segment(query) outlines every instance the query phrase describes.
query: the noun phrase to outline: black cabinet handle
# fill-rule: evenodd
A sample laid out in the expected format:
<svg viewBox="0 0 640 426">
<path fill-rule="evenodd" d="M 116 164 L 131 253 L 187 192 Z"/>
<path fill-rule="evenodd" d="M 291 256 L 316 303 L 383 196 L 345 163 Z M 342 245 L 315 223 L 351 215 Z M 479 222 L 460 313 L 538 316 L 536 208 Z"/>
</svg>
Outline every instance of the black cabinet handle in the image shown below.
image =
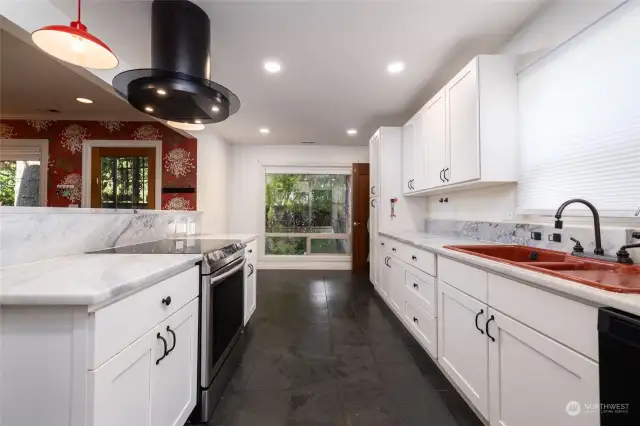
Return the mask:
<svg viewBox="0 0 640 426">
<path fill-rule="evenodd" d="M 444 180 L 442 176 L 442 175 L 444 171 L 444 170 L 443 168 L 440 172 L 440 179 L 443 183 L 444 181 Z"/>
<path fill-rule="evenodd" d="M 419 322 L 418 318 L 414 317 L 413 316 L 413 320 L 415 323 L 419 323 Z"/>
<path fill-rule="evenodd" d="M 495 319 L 494 315 L 491 315 L 491 316 L 487 322 L 485 328 L 487 336 L 494 342 L 495 342 L 495 338 L 489 334 L 489 325 L 491 321 L 495 321 Z"/>
<path fill-rule="evenodd" d="M 252 254 L 250 253 L 252 253 L 252 249 L 248 249 L 248 253 Z"/>
<path fill-rule="evenodd" d="M 381 245 L 383 246 L 386 244 L 383 242 L 381 242 Z"/>
<path fill-rule="evenodd" d="M 419 289 L 419 288 L 418 284 L 414 283 L 413 282 L 413 287 L 417 289 Z"/>
<path fill-rule="evenodd" d="M 167 306 L 169 306 L 170 305 L 172 300 L 170 296 L 165 297 L 167 298 L 162 299 L 162 303 L 166 305 Z"/>
<path fill-rule="evenodd" d="M 255 270 L 253 265 L 252 264 L 248 264 L 249 269 L 250 267 L 250 272 L 247 277 L 249 277 L 253 274 Z"/>
<path fill-rule="evenodd" d="M 377 200 L 374 199 L 370 201 L 372 202 L 370 203 L 371 207 L 374 207 L 374 209 L 376 205 L 375 201 Z"/>
<path fill-rule="evenodd" d="M 173 343 L 172 348 L 165 352 L 167 356 L 169 354 L 175 349 L 177 341 L 175 332 L 169 328 L 171 327 L 167 325 L 166 330 L 166 331 L 172 335 L 173 339 Z M 165 344 L 166 346 L 166 341 Z"/>
<path fill-rule="evenodd" d="M 384 260 L 385 265 L 387 265 L 388 267 L 387 261 L 389 257 L 387 255 Z"/>
<path fill-rule="evenodd" d="M 410 179 L 407 183 L 408 189 L 411 189 L 411 181 Z"/>
<path fill-rule="evenodd" d="M 371 194 L 374 194 L 375 196 L 375 188 L 377 187 L 373 186 L 371 188 Z"/>
<path fill-rule="evenodd" d="M 445 168 L 447 169 L 444 169 L 443 174 L 444 180 L 447 182 L 449 182 L 449 179 L 447 177 L 446 172 L 449 171 L 449 168 Z"/>
<path fill-rule="evenodd" d="M 484 310 L 482 309 L 476 314 L 475 319 L 475 325 L 478 330 L 482 334 L 484 334 L 484 332 L 478 325 L 478 320 L 479 316 L 483 314 L 484 312 Z"/>
<path fill-rule="evenodd" d="M 159 332 L 157 334 L 157 339 L 158 339 L 162 340 L 164 347 L 164 349 L 163 356 L 155 361 L 157 366 L 167 355 L 168 354 L 167 349 L 167 341 L 163 338 Z"/>
<path fill-rule="evenodd" d="M 412 255 L 412 260 L 417 261 L 417 256 L 416 255 Z"/>
</svg>

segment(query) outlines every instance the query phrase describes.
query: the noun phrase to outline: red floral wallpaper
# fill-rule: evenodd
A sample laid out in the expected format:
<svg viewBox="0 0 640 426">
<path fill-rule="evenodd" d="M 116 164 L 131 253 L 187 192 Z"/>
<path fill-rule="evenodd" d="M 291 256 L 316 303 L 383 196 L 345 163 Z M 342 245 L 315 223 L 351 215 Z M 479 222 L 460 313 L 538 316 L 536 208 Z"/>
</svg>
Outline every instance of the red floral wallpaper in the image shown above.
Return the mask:
<svg viewBox="0 0 640 426">
<path fill-rule="evenodd" d="M 81 204 L 82 162 L 83 141 L 92 139 L 103 140 L 162 140 L 162 188 L 197 188 L 197 140 L 185 137 L 169 128 L 158 123 L 146 122 L 95 121 L 8 120 L 0 120 L 0 139 L 49 139 L 48 178 L 48 207 L 66 207 L 70 204 Z M 196 210 L 196 192 L 188 193 L 163 193 L 161 209 L 166 210 Z M 70 184 L 76 186 L 72 192 L 63 196 L 58 194 L 56 190 L 58 184 Z"/>
</svg>

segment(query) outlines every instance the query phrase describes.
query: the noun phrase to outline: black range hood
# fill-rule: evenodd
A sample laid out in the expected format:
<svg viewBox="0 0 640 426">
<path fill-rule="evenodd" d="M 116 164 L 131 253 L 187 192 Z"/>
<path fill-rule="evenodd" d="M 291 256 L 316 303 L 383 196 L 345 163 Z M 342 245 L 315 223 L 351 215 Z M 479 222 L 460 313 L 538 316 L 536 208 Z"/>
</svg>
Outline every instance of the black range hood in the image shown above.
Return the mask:
<svg viewBox="0 0 640 426">
<path fill-rule="evenodd" d="M 210 80 L 210 20 L 206 13 L 198 6 L 186 0 L 154 0 L 152 6 L 152 32 L 151 37 L 152 69 L 136 69 L 123 72 L 114 77 L 112 84 L 117 93 L 140 111 L 157 118 L 181 123 L 198 124 L 209 124 L 223 121 L 239 110 L 240 101 L 230 90 Z"/>
</svg>

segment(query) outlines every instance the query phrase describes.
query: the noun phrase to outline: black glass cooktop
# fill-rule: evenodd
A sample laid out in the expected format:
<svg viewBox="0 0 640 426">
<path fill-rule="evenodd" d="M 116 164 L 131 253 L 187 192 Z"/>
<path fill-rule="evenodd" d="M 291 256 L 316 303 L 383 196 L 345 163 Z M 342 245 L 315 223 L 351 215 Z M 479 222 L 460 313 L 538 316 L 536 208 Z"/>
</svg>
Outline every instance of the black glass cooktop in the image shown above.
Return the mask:
<svg viewBox="0 0 640 426">
<path fill-rule="evenodd" d="M 230 252 L 234 252 L 243 248 L 243 243 L 239 240 L 213 239 L 187 238 L 185 239 L 166 239 L 143 243 L 119 247 L 105 249 L 89 252 L 91 253 L 104 254 L 108 253 L 115 254 L 203 254 L 215 251 L 222 250 Z"/>
</svg>

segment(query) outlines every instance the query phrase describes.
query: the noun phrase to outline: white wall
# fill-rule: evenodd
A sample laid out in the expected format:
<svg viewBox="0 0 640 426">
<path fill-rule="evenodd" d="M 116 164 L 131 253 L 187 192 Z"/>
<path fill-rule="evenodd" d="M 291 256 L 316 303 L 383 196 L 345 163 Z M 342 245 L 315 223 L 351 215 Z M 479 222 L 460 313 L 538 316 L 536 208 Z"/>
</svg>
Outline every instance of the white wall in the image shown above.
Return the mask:
<svg viewBox="0 0 640 426">
<path fill-rule="evenodd" d="M 341 146 L 271 146 L 234 144 L 231 148 L 231 159 L 229 165 L 229 187 L 232 195 L 229 200 L 228 208 L 229 220 L 229 231 L 233 233 L 252 233 L 259 234 L 259 260 L 260 268 L 270 268 L 329 269 L 333 268 L 350 269 L 350 260 L 309 256 L 302 262 L 298 259 L 293 259 L 280 256 L 276 257 L 264 257 L 264 243 L 265 221 L 264 215 L 265 191 L 265 166 L 350 166 L 354 163 L 368 162 L 368 146 L 345 147 Z"/>
<path fill-rule="evenodd" d="M 525 25 L 505 46 L 501 53 L 518 55 L 518 71 L 527 70 L 544 57 L 556 54 L 557 48 L 582 32 L 598 30 L 598 21 L 624 2 L 623 0 L 592 0 L 586 1 L 563 0 L 552 1 Z M 459 192 L 448 194 L 449 203 L 439 203 L 439 199 L 444 195 L 429 197 L 428 202 L 427 217 L 443 219 L 499 221 L 512 220 L 532 220 L 546 222 L 548 218 L 517 216 L 516 205 L 518 190 L 516 183 L 499 186 Z"/>
<path fill-rule="evenodd" d="M 229 181 L 229 167 L 231 151 L 229 144 L 220 137 L 214 134 L 208 134 L 198 138 L 197 143 L 197 198 L 198 210 L 203 213 L 202 222 L 202 233 L 227 233 L 229 226 L 227 205 L 232 203 Z"/>
</svg>

